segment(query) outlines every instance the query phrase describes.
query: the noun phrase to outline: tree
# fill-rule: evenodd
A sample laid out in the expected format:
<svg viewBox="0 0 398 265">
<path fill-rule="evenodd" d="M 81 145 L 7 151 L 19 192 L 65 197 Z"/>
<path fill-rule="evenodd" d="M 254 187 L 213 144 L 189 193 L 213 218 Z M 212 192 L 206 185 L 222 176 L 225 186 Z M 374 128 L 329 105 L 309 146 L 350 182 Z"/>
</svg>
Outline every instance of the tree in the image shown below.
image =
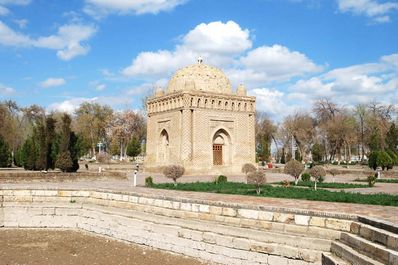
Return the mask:
<svg viewBox="0 0 398 265">
<path fill-rule="evenodd" d="M 108 106 L 103 106 L 97 103 L 92 103 L 86 102 L 81 104 L 79 108 L 76 111 L 76 122 L 75 124 L 77 133 L 83 138 L 81 142 L 86 142 L 91 146 L 92 157 L 96 154 L 95 148 L 98 142 L 105 140 L 107 140 L 107 135 L 106 131 L 112 118 L 113 114 L 113 110 Z"/>
<path fill-rule="evenodd" d="M 262 158 L 262 161 L 269 161 L 271 156 L 271 143 L 273 139 L 278 152 L 278 144 L 275 139 L 274 135 L 277 131 L 277 127 L 273 124 L 271 120 L 266 114 L 262 113 L 256 113 L 256 146 L 257 156 Z"/>
<path fill-rule="evenodd" d="M 115 113 L 113 118 L 109 125 L 108 133 L 112 138 L 112 142 L 116 142 L 119 144 L 120 160 L 123 160 L 127 154 L 127 150 L 128 146 L 133 140 L 138 142 L 139 148 L 141 148 L 139 142 L 143 139 L 145 132 L 145 122 L 144 118 L 140 113 L 129 110 L 124 111 Z M 131 138 L 136 138 L 135 140 Z"/>
<path fill-rule="evenodd" d="M 314 186 L 315 190 L 317 190 L 317 182 L 322 178 L 326 176 L 326 172 L 322 166 L 317 165 L 317 166 L 312 167 L 310 170 L 310 174 L 312 178 L 314 178 L 315 185 Z"/>
<path fill-rule="evenodd" d="M 164 167 L 163 172 L 164 176 L 171 179 L 174 181 L 174 186 L 177 186 L 177 179 L 181 177 L 184 173 L 185 170 L 183 166 L 177 165 L 171 165 Z"/>
<path fill-rule="evenodd" d="M 390 156 L 389 156 L 387 152 L 383 151 L 380 151 L 377 156 L 376 161 L 377 166 L 382 168 L 382 170 L 389 169 L 387 168 L 392 167 L 393 163 L 393 161 Z"/>
<path fill-rule="evenodd" d="M 323 159 L 325 151 L 324 147 L 318 143 L 316 143 L 312 146 L 311 151 L 313 161 L 317 162 L 321 162 Z"/>
<path fill-rule="evenodd" d="M 78 168 L 74 162 L 75 157 L 72 157 L 71 150 L 76 151 L 74 148 L 76 144 L 77 140 L 75 138 L 74 134 L 72 135 L 70 127 L 71 123 L 71 119 L 68 114 L 64 114 L 62 118 L 61 132 L 59 138 L 59 153 L 56 160 L 55 166 L 63 172 L 75 172 Z M 72 155 L 76 157 L 76 152 Z M 72 137 L 72 141 L 71 140 Z"/>
<path fill-rule="evenodd" d="M 135 157 L 141 153 L 141 144 L 136 137 L 133 137 L 129 143 L 127 147 L 127 155 L 131 157 Z"/>
<path fill-rule="evenodd" d="M 290 175 L 294 177 L 295 181 L 295 186 L 296 184 L 297 186 L 300 175 L 303 171 L 304 169 L 304 165 L 296 160 L 291 160 L 285 164 L 284 173 Z"/>
<path fill-rule="evenodd" d="M 247 183 L 250 184 L 254 184 L 256 189 L 256 194 L 259 195 L 261 194 L 261 186 L 265 184 L 266 182 L 266 177 L 264 172 L 255 170 L 257 171 L 255 171 L 250 172 L 247 176 Z"/>
<path fill-rule="evenodd" d="M 257 169 L 254 165 L 250 163 L 247 163 L 243 165 L 241 171 L 247 175 L 248 175 L 248 173 L 256 171 Z"/>
<path fill-rule="evenodd" d="M 22 163 L 25 170 L 36 170 L 36 162 L 38 154 L 37 145 L 33 136 L 30 136 L 25 142 L 22 148 Z"/>
<path fill-rule="evenodd" d="M 395 153 L 397 153 L 398 151 L 398 128 L 396 128 L 396 126 L 394 122 L 393 122 L 390 127 L 386 135 L 386 148 L 391 151 Z"/>
<path fill-rule="evenodd" d="M 305 157 L 309 152 L 315 136 L 315 126 L 314 121 L 310 115 L 306 113 L 295 113 L 297 114 L 287 116 L 284 120 L 283 125 L 288 135 L 288 138 L 290 138 L 290 146 L 293 140 L 297 145 L 297 150 L 300 156 L 296 158 L 301 161 L 301 158 L 305 158 Z"/>
<path fill-rule="evenodd" d="M 2 136 L 0 134 L 0 167 L 10 167 L 12 162 L 11 153 L 9 148 L 7 144 L 4 140 Z"/>
</svg>

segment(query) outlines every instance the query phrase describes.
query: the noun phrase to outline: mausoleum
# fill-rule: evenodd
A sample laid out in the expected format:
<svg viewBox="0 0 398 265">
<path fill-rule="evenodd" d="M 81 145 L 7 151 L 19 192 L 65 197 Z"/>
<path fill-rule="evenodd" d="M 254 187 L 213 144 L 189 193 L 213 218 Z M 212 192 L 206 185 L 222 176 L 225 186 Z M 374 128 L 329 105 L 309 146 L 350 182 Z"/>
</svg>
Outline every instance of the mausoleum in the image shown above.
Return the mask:
<svg viewBox="0 0 398 265">
<path fill-rule="evenodd" d="M 243 163 L 255 163 L 255 97 L 248 96 L 244 86 L 240 85 L 233 92 L 230 81 L 220 69 L 204 64 L 200 57 L 197 63 L 178 70 L 170 80 L 166 90 L 157 88 L 154 96 L 148 99 L 146 104 L 148 117 L 147 126 L 147 141 L 145 167 L 146 172 L 159 172 L 162 166 L 173 164 L 184 165 L 186 174 L 230 174 L 239 173 Z"/>
</svg>

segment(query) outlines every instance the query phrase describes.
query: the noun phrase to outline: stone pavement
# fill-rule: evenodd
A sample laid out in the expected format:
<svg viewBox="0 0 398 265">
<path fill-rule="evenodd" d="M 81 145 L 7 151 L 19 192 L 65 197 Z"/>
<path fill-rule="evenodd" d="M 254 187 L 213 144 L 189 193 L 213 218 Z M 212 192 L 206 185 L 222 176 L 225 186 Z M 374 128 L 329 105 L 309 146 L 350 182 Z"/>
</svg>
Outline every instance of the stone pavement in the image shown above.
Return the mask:
<svg viewBox="0 0 398 265">
<path fill-rule="evenodd" d="M 310 212 L 333 213 L 345 215 L 362 215 L 386 220 L 398 224 L 398 207 L 384 206 L 367 205 L 344 203 L 337 203 L 289 199 L 269 198 L 249 196 L 217 194 L 210 193 L 164 190 L 153 189 L 142 187 L 133 187 L 133 183 L 130 179 L 129 181 L 89 181 L 53 183 L 42 183 L 38 182 L 34 183 L 0 183 L 0 189 L 17 189 L 21 188 L 36 189 L 64 189 L 79 190 L 102 189 L 115 192 L 130 192 L 141 193 L 149 195 L 161 195 L 167 197 L 174 197 L 191 199 L 205 201 L 209 201 L 213 203 L 222 202 L 233 204 L 241 204 L 253 206 L 262 206 L 272 210 L 273 208 L 288 212 L 293 210 L 300 210 Z"/>
</svg>

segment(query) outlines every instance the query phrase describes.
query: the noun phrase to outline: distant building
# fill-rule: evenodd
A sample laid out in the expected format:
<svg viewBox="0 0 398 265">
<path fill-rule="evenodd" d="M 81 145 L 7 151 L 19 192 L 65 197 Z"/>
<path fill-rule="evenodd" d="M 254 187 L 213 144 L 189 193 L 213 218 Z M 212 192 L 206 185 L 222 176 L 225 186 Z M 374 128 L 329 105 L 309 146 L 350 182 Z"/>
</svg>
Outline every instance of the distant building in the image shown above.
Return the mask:
<svg viewBox="0 0 398 265">
<path fill-rule="evenodd" d="M 145 172 L 158 172 L 162 166 L 172 164 L 179 164 L 184 166 L 187 174 L 225 174 L 238 173 L 244 163 L 255 163 L 255 97 L 246 95 L 246 90 L 243 85 L 238 86 L 236 93 L 232 92 L 230 81 L 220 69 L 206 65 L 200 57 L 197 63 L 178 70 L 170 80 L 166 91 L 158 88 L 153 97 L 149 98 L 146 104 L 148 116 L 147 129 L 147 144 L 145 164 Z"/>
</svg>

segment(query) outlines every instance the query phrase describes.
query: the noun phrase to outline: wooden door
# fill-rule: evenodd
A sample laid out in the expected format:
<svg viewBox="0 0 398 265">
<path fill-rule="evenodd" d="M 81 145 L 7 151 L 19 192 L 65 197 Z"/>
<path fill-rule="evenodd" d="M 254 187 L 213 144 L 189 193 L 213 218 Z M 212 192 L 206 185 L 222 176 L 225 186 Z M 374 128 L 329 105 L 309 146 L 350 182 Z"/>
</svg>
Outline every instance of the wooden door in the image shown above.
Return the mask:
<svg viewBox="0 0 398 265">
<path fill-rule="evenodd" d="M 223 158 L 222 157 L 222 145 L 220 144 L 213 144 L 213 164 L 216 165 L 222 165 Z"/>
</svg>

